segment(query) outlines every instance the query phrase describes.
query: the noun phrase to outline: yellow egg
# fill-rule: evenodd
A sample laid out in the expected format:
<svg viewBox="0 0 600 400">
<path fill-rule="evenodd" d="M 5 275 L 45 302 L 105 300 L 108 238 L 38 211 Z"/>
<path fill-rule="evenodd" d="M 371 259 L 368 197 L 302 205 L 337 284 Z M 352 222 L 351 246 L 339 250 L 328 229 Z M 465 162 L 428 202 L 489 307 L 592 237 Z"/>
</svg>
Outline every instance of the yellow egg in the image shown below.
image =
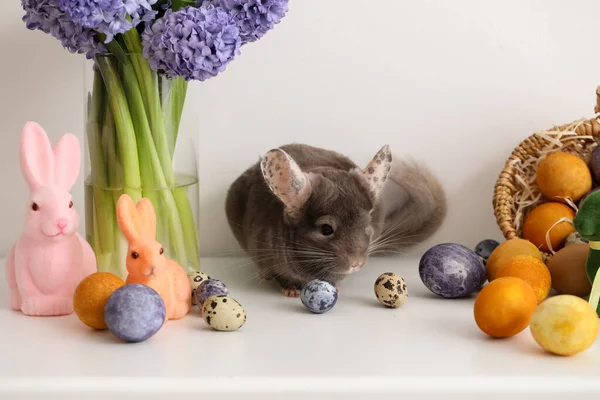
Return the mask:
<svg viewBox="0 0 600 400">
<path fill-rule="evenodd" d="M 81 281 L 75 290 L 73 302 L 75 311 L 80 320 L 87 325 L 96 329 L 102 330 L 107 328 L 104 318 L 104 307 L 110 295 L 117 289 L 124 285 L 124 281 L 115 275 L 107 272 L 97 272 L 88 276 Z"/>
<path fill-rule="evenodd" d="M 558 295 L 547 299 L 540 304 L 532 315 L 530 322 L 530 331 L 535 341 L 546 350 L 557 355 L 570 356 L 586 350 L 594 343 L 598 333 L 598 316 L 592 306 L 586 301 L 578 297 L 570 295 Z"/>
<path fill-rule="evenodd" d="M 564 201 L 559 197 L 567 197 L 576 202 L 591 190 L 592 186 L 592 180 L 591 173 L 588 166 L 581 158 L 569 153 L 561 152 L 556 152 L 550 154 L 541 160 L 538 166 L 536 177 L 536 181 L 539 188 L 542 193 L 551 200 L 560 201 Z"/>
</svg>

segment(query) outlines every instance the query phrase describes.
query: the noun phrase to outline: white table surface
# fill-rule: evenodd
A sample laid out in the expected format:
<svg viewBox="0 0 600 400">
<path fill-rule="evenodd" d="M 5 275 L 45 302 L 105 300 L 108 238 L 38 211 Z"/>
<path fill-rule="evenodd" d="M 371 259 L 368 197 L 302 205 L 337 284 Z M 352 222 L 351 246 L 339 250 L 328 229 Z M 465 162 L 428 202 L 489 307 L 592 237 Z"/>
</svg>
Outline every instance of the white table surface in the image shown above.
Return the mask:
<svg viewBox="0 0 600 400">
<path fill-rule="evenodd" d="M 318 315 L 308 312 L 298 299 L 283 298 L 275 287 L 255 280 L 256 270 L 243 258 L 208 258 L 202 260 L 203 270 L 226 283 L 232 294 L 244 307 L 248 315 L 247 323 L 236 332 L 217 332 L 206 326 L 196 307 L 184 320 L 167 322 L 159 332 L 147 341 L 135 344 L 120 343 L 109 331 L 93 331 L 81 323 L 75 314 L 64 317 L 28 317 L 9 309 L 7 288 L 3 271 L 0 278 L 0 399 L 174 398 L 227 399 L 231 398 L 258 399 L 373 398 L 374 394 L 393 394 L 397 398 L 482 399 L 526 398 L 565 399 L 568 394 L 578 399 L 595 398 L 600 394 L 600 347 L 596 344 L 583 353 L 568 358 L 549 355 L 539 348 L 527 330 L 512 338 L 499 340 L 489 338 L 479 331 L 473 319 L 473 297 L 459 300 L 442 299 L 433 295 L 422 285 L 417 272 L 418 258 L 372 259 L 365 268 L 342 283 L 337 305 L 327 313 Z M 406 304 L 399 309 L 388 309 L 378 303 L 373 292 L 373 283 L 378 275 L 389 270 L 406 278 L 409 294 Z"/>
</svg>

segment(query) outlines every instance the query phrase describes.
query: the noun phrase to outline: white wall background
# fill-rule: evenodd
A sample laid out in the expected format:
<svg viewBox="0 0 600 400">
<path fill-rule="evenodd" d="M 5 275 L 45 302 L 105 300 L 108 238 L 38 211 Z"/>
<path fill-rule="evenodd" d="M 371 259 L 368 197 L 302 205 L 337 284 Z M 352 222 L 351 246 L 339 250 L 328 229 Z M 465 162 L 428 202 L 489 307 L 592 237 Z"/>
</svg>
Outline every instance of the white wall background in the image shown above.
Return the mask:
<svg viewBox="0 0 600 400">
<path fill-rule="evenodd" d="M 451 241 L 473 246 L 484 237 L 501 238 L 491 207 L 493 188 L 497 175 L 514 146 L 535 130 L 593 115 L 596 85 L 600 84 L 600 58 L 597 29 L 600 3 L 592 0 L 562 1 L 504 0 L 500 1 L 290 0 L 290 12 L 281 24 L 259 42 L 246 47 L 224 74 L 205 83 L 193 83 L 187 111 L 197 113 L 200 150 L 200 237 L 203 254 L 217 254 L 237 248 L 225 221 L 223 206 L 226 187 L 265 150 L 290 142 L 302 142 L 341 151 L 363 165 L 386 142 L 399 154 L 407 154 L 426 163 L 442 179 L 450 198 L 449 216 L 441 230 L 426 246 L 442 241 Z M 18 137 L 26 120 L 36 120 L 46 128 L 54 140 L 68 130 L 81 136 L 83 125 L 83 57 L 67 53 L 54 38 L 25 29 L 19 0 L 3 1 L 0 17 L 0 180 L 2 186 L 0 254 L 6 252 L 19 233 L 27 191 L 18 167 Z M 74 195 L 83 215 L 83 191 L 80 183 Z"/>
</svg>

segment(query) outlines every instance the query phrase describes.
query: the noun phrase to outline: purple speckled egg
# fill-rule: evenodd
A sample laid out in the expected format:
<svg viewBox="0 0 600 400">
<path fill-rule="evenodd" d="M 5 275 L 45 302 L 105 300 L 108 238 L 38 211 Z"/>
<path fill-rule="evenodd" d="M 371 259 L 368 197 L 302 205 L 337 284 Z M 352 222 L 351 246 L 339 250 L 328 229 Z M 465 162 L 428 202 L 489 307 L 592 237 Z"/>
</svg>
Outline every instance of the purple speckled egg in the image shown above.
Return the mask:
<svg viewBox="0 0 600 400">
<path fill-rule="evenodd" d="M 202 309 L 204 303 L 209 297 L 216 296 L 226 296 L 230 293 L 227 287 L 222 281 L 215 279 L 206 279 L 197 287 L 195 296 L 196 304 Z"/>
<path fill-rule="evenodd" d="M 121 287 L 112 293 L 105 304 L 104 313 L 104 317 L 108 328 L 114 335 L 127 342 L 140 342 L 146 340 L 159 331 L 165 321 L 166 315 L 166 308 L 163 300 L 155 290 L 145 285 L 137 284 L 129 284 Z"/>
<path fill-rule="evenodd" d="M 427 288 L 436 295 L 446 298 L 456 298 L 465 297 L 478 290 L 482 287 L 486 279 L 485 268 L 480 256 L 470 249 L 462 245 L 454 243 L 443 243 L 435 246 L 426 251 L 422 257 L 419 264 L 419 274 L 422 281 Z"/>
</svg>

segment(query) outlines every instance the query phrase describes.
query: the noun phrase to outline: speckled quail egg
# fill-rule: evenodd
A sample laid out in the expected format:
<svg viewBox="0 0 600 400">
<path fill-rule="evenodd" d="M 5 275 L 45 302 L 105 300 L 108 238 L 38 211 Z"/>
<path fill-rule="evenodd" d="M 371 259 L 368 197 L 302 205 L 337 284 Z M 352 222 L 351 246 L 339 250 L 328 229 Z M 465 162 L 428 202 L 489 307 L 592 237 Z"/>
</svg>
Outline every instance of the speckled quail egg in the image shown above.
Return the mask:
<svg viewBox="0 0 600 400">
<path fill-rule="evenodd" d="M 210 278 L 206 273 L 199 271 L 192 271 L 187 274 L 192 288 L 192 304 L 196 306 L 196 290 L 201 283 L 206 280 L 210 279 Z"/>
<path fill-rule="evenodd" d="M 408 293 L 405 280 L 400 276 L 391 272 L 387 272 L 379 276 L 376 280 L 374 286 L 375 294 L 380 303 L 390 308 L 396 308 L 401 306 L 405 303 Z"/>
<path fill-rule="evenodd" d="M 210 296 L 203 304 L 202 316 L 206 323 L 214 329 L 220 331 L 234 331 L 243 326 L 246 321 L 246 313 L 240 303 L 231 297 L 223 295 Z"/>
</svg>

